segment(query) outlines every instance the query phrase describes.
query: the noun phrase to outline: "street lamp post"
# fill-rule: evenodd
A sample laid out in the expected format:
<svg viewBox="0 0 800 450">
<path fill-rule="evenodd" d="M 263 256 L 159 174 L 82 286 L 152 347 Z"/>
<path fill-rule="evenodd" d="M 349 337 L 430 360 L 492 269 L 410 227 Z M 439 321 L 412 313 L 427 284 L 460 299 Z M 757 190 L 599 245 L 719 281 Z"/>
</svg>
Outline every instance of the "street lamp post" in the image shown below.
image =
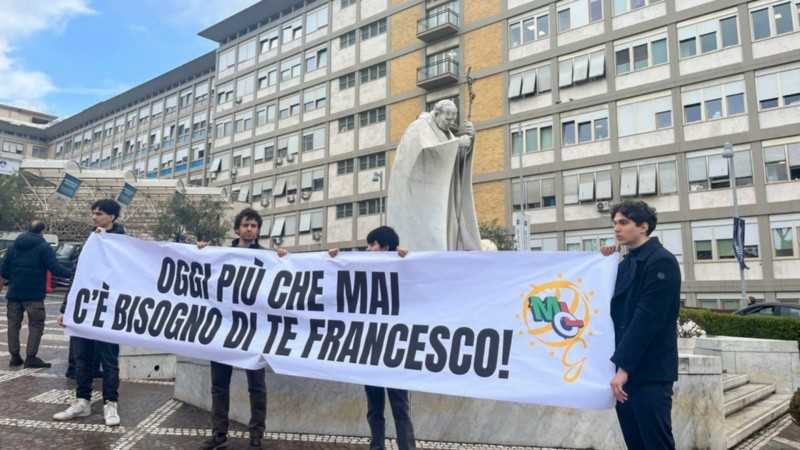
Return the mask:
<svg viewBox="0 0 800 450">
<path fill-rule="evenodd" d="M 384 208 L 383 203 L 384 191 L 384 187 L 383 176 L 384 174 L 381 170 L 380 172 L 376 171 L 373 175 L 372 180 L 374 182 L 380 182 L 379 212 L 380 216 L 380 225 L 383 226 L 384 224 Z"/>
<path fill-rule="evenodd" d="M 735 170 L 735 161 L 733 147 L 730 142 L 726 142 L 724 145 L 722 156 L 728 160 L 729 168 L 729 176 L 732 189 L 734 214 L 734 219 L 739 220 L 739 212 L 737 190 Z M 747 306 L 746 284 L 744 276 L 744 268 L 742 264 L 739 264 L 740 286 L 741 293 L 740 304 L 740 308 L 743 308 Z M 734 236 L 734 243 L 735 245 L 736 236 Z M 740 244 L 744 247 L 744 241 Z M 742 259 L 744 256 L 742 248 Z"/>
</svg>

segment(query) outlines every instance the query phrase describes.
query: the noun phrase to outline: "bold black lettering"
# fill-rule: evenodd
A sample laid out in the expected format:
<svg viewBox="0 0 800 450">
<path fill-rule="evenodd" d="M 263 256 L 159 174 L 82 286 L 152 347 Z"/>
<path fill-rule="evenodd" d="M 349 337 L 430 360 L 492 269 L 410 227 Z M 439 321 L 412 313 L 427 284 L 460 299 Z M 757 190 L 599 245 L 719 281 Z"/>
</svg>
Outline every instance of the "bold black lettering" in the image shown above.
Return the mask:
<svg viewBox="0 0 800 450">
<path fill-rule="evenodd" d="M 177 303 L 173 308 L 170 314 L 167 324 L 163 332 L 166 339 L 174 339 L 178 338 L 185 322 L 185 317 L 189 308 L 187 304 L 183 303 Z"/>
<path fill-rule="evenodd" d="M 307 308 L 310 311 L 324 311 L 324 305 L 316 303 L 316 297 L 322 295 L 323 291 L 321 286 L 319 285 L 320 281 L 324 278 L 324 271 L 312 271 L 312 280 L 309 293 Z"/>
<path fill-rule="evenodd" d="M 342 362 L 349 358 L 349 363 L 355 363 L 358 357 L 361 344 L 361 338 L 363 333 L 364 323 L 355 321 L 350 323 L 347 334 L 344 340 L 343 347 L 336 360 Z"/>
<path fill-rule="evenodd" d="M 292 275 L 290 271 L 282 270 L 277 273 L 274 279 L 268 298 L 268 305 L 274 309 L 281 309 L 285 305 L 287 294 L 282 292 L 278 296 L 278 292 L 281 286 L 289 286 L 292 281 Z"/>
<path fill-rule="evenodd" d="M 352 283 L 350 277 L 350 272 L 346 271 L 339 271 L 337 278 L 337 312 L 358 313 L 366 314 L 367 308 L 367 272 L 359 271 L 353 273 L 354 279 Z"/>
<path fill-rule="evenodd" d="M 302 358 L 307 358 L 309 355 L 314 343 L 323 340 L 324 335 L 318 331 L 326 326 L 326 321 L 323 319 L 311 319 L 309 322 L 310 333 L 305 345 L 303 351 L 301 355 Z"/>
<path fill-rule="evenodd" d="M 149 313 L 148 309 L 154 308 L 155 304 L 154 299 L 148 297 L 141 300 L 139 304 L 139 313 L 138 318 L 134 322 L 133 326 L 135 334 L 144 335 L 147 330 L 149 319 Z"/>
<path fill-rule="evenodd" d="M 175 261 L 169 257 L 165 257 L 162 261 L 161 269 L 157 283 L 157 289 L 161 294 L 169 292 L 173 285 L 175 276 L 176 266 Z"/>
<path fill-rule="evenodd" d="M 334 320 L 329 320 L 327 324 L 327 328 L 324 340 L 322 342 L 321 348 L 317 359 L 334 361 L 339 349 L 341 339 L 344 335 L 346 328 L 344 321 Z"/>
<path fill-rule="evenodd" d="M 88 313 L 81 307 L 81 303 L 89 303 L 91 296 L 91 292 L 86 288 L 80 290 L 76 296 L 73 312 L 73 319 L 74 323 L 79 324 L 84 322 Z"/>
<path fill-rule="evenodd" d="M 199 342 L 204 345 L 207 345 L 212 342 L 222 323 L 222 313 L 216 308 L 211 308 L 203 323 L 203 327 L 200 332 L 200 337 Z"/>
<path fill-rule="evenodd" d="M 449 365 L 451 372 L 457 375 L 462 375 L 467 373 L 471 367 L 472 359 L 471 355 L 466 354 L 459 360 L 463 346 L 474 346 L 474 333 L 472 329 L 464 327 L 459 327 L 453 334 L 453 339 L 451 345 L 451 351 Z"/>
<path fill-rule="evenodd" d="M 425 349 L 425 343 L 420 341 L 420 336 L 428 333 L 428 326 L 424 325 L 412 325 L 411 334 L 409 341 L 407 353 L 405 360 L 405 368 L 413 370 L 422 370 L 422 362 L 416 360 L 416 353 Z"/>
<path fill-rule="evenodd" d="M 151 336 L 155 337 L 159 336 L 168 318 L 171 307 L 171 304 L 169 300 L 163 300 L 157 304 L 154 310 L 152 318 L 149 323 L 149 332 Z"/>
<path fill-rule="evenodd" d="M 478 334 L 476 342 L 475 355 L 475 372 L 478 376 L 486 378 L 492 376 L 496 370 L 500 343 L 500 335 L 495 329 L 483 329 Z"/>
<path fill-rule="evenodd" d="M 427 354 L 425 362 L 425 366 L 428 371 L 435 373 L 441 372 L 445 367 L 447 363 L 447 350 L 442 341 L 450 338 L 450 332 L 448 328 L 440 325 L 433 328 L 430 333 L 430 344 L 435 354 Z"/>
<path fill-rule="evenodd" d="M 393 354 L 397 341 L 407 341 L 409 333 L 408 327 L 404 324 L 396 324 L 389 330 L 385 346 L 384 363 L 386 366 L 391 368 L 398 367 L 402 364 L 405 354 L 405 350 L 401 348 L 398 348 L 396 353 Z"/>
<path fill-rule="evenodd" d="M 378 365 L 381 357 L 388 326 L 386 323 L 378 323 L 372 322 L 369 323 L 366 336 L 363 342 L 363 349 L 359 360 L 359 364 L 368 364 L 374 366 Z M 369 356 L 369 363 L 367 363 L 367 359 Z"/>
<path fill-rule="evenodd" d="M 226 348 L 237 348 L 246 335 L 248 326 L 247 322 L 248 318 L 246 313 L 239 311 L 232 311 L 232 324 L 229 332 L 224 341 L 223 346 Z"/>
<path fill-rule="evenodd" d="M 114 320 L 112 324 L 112 330 L 117 331 L 123 330 L 125 326 L 127 313 L 127 309 L 129 308 L 131 301 L 130 295 L 126 294 L 120 294 L 116 302 L 115 312 L 114 316 Z"/>
<path fill-rule="evenodd" d="M 236 266 L 228 264 L 224 264 L 223 266 L 217 282 L 217 301 L 222 302 L 223 300 L 223 292 L 224 288 L 231 286 L 235 278 L 236 274 Z"/>
<path fill-rule="evenodd" d="M 278 355 L 285 356 L 289 356 L 291 352 L 291 348 L 287 347 L 288 341 L 296 339 L 297 333 L 293 331 L 293 326 L 298 323 L 297 317 L 284 317 L 284 323 L 282 336 L 276 353 Z"/>
</svg>

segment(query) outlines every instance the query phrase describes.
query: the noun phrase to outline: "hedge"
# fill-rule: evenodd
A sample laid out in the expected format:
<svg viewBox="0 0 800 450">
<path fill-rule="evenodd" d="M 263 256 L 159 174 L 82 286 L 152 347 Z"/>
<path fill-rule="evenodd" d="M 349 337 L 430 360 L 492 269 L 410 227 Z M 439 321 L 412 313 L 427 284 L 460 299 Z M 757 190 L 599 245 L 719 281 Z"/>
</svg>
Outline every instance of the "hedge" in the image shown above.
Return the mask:
<svg viewBox="0 0 800 450">
<path fill-rule="evenodd" d="M 800 320 L 795 318 L 759 316 L 751 315 L 745 316 L 728 313 L 713 312 L 705 309 L 681 308 L 680 313 L 680 323 L 691 320 L 700 326 L 708 335 L 742 337 L 783 340 L 792 340 L 800 342 Z"/>
</svg>

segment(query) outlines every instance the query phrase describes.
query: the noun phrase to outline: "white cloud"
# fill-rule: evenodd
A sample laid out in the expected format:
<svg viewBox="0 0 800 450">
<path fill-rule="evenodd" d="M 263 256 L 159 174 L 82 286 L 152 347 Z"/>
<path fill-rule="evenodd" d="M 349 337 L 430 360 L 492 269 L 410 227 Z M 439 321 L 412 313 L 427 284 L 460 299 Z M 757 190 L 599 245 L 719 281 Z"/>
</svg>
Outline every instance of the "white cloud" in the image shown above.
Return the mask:
<svg viewBox="0 0 800 450">
<path fill-rule="evenodd" d="M 0 0 L 0 17 L 3 17 L 3 23 L 0 27 L 0 101 L 42 107 L 44 97 L 55 89 L 50 77 L 43 72 L 26 69 L 23 62 L 13 58 L 14 44 L 43 31 L 61 32 L 69 20 L 77 16 L 96 13 L 88 5 L 88 0 L 59 0 L 37 1 Z"/>
<path fill-rule="evenodd" d="M 178 23 L 187 23 L 192 26 L 198 26 L 204 28 L 212 25 L 258 2 L 258 0 L 227 0 L 223 1 L 215 0 L 148 0 L 152 4 L 159 5 L 158 8 L 162 10 L 166 9 L 170 13 L 166 16 L 172 21 Z"/>
</svg>

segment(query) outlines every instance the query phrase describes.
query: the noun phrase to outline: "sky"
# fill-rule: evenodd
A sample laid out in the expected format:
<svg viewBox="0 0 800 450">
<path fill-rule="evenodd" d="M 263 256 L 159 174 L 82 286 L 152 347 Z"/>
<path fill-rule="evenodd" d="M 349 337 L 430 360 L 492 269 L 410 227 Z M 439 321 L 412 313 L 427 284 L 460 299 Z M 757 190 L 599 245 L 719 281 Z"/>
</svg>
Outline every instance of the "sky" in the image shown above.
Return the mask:
<svg viewBox="0 0 800 450">
<path fill-rule="evenodd" d="M 217 43 L 196 35 L 202 30 L 257 2 L 259 0 L 0 0 L 0 103 L 21 106 L 61 117 L 78 113 L 94 104 L 110 98 L 217 48 Z"/>
</svg>

